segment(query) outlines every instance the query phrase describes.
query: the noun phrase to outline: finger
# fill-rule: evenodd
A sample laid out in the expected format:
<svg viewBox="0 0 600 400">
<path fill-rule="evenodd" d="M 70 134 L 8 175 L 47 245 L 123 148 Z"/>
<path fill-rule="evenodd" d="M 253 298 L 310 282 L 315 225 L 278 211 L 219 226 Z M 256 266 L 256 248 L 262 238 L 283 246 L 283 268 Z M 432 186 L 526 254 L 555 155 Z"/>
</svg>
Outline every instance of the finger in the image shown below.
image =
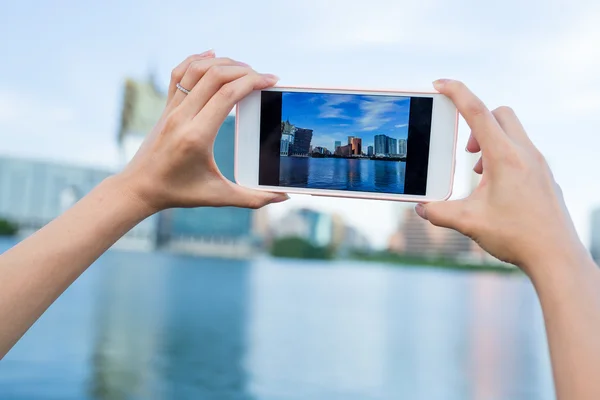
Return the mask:
<svg viewBox="0 0 600 400">
<path fill-rule="evenodd" d="M 471 132 L 466 147 L 466 151 L 470 153 L 477 153 L 481 151 L 479 144 Z"/>
<path fill-rule="evenodd" d="M 492 113 L 501 127 L 514 142 L 522 146 L 528 146 L 533 145 L 520 121 L 514 111 L 510 107 L 502 106 L 492 111 Z"/>
<path fill-rule="evenodd" d="M 241 66 L 248 67 L 247 64 L 233 60 L 229 58 L 211 58 L 207 59 L 197 60 L 191 63 L 188 67 L 180 82 L 180 85 L 192 93 L 198 83 L 209 70 L 215 66 Z M 187 98 L 187 94 L 180 90 L 176 89 L 177 91 L 174 95 L 171 105 L 171 108 L 175 108 Z"/>
<path fill-rule="evenodd" d="M 176 84 L 181 81 L 183 77 L 189 66 L 192 62 L 208 58 L 212 58 L 216 55 L 212 49 L 204 52 L 200 54 L 194 55 L 188 57 L 176 67 L 172 70 L 170 83 L 168 93 L 167 104 L 171 101 L 177 91 Z"/>
<path fill-rule="evenodd" d="M 205 131 L 215 135 L 227 116 L 238 102 L 249 94 L 254 90 L 261 90 L 272 86 L 279 80 L 276 76 L 268 74 L 260 74 L 252 72 L 234 81 L 224 84 L 207 103 L 205 107 L 194 117 L 194 123 L 198 131 Z"/>
<path fill-rule="evenodd" d="M 489 152 L 496 153 L 502 152 L 508 145 L 509 141 L 502 129 L 492 114 L 481 100 L 476 96 L 460 81 L 442 79 L 434 82 L 434 87 L 441 93 L 449 97 L 454 103 L 458 110 L 472 130 L 472 134 L 481 148 Z"/>
<path fill-rule="evenodd" d="M 430 221 L 433 225 L 441 227 L 450 228 L 458 231 L 464 233 L 466 222 L 464 216 L 467 205 L 465 199 L 460 200 L 439 202 L 435 202 L 424 204 L 418 204 L 415 208 L 416 213 L 422 218 Z"/>
<path fill-rule="evenodd" d="M 179 107 L 179 111 L 182 115 L 191 119 L 196 116 L 207 103 L 224 85 L 237 80 L 251 73 L 255 73 L 251 68 L 239 66 L 225 65 L 212 65 L 206 72 L 187 97 L 183 101 Z"/>
<path fill-rule="evenodd" d="M 279 203 L 288 200 L 289 196 L 284 193 L 275 193 L 251 189 L 243 187 L 229 181 L 227 181 L 231 191 L 231 195 L 228 197 L 231 202 L 231 206 L 256 209 L 261 208 L 269 204 Z"/>
<path fill-rule="evenodd" d="M 483 172 L 483 159 L 480 157 L 475 165 L 473 169 L 474 172 L 478 174 L 482 174 Z"/>
</svg>

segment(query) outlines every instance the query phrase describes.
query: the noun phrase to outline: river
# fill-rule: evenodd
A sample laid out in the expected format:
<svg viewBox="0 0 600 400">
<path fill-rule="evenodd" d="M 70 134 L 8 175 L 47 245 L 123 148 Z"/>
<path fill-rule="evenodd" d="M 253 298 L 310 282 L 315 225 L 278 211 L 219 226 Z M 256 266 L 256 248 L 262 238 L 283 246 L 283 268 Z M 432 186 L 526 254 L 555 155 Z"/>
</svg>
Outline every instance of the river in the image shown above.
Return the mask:
<svg viewBox="0 0 600 400">
<path fill-rule="evenodd" d="M 446 399 L 546 399 L 554 397 L 548 353 L 539 304 L 528 280 L 521 275 L 503 275 L 423 268 L 402 268 L 355 262 L 313 262 L 266 259 L 238 261 L 193 258 L 160 253 L 110 251 L 99 259 L 42 317 L 0 363 L 0 399 L 328 399 Z M 8 247 L 8 242 L 0 242 L 0 252 Z"/>
<path fill-rule="evenodd" d="M 406 163 L 389 161 L 362 159 L 282 157 L 280 164 L 280 186 L 325 189 L 360 191 L 403 194 L 404 190 Z"/>
</svg>

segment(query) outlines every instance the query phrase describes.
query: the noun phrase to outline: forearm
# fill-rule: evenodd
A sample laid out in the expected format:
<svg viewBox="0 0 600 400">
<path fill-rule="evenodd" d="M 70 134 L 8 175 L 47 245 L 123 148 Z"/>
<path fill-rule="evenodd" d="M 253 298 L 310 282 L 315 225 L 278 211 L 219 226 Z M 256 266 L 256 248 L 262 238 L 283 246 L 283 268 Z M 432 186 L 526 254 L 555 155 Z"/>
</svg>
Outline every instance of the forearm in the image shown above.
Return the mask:
<svg viewBox="0 0 600 400">
<path fill-rule="evenodd" d="M 69 210 L 39 231 L 10 250 L 0 256 L 0 357 L 1 359 L 57 297 L 103 253 L 121 237 L 138 223 L 150 214 L 143 204 L 123 191 L 119 177 L 111 177 L 101 184 Z"/>
<path fill-rule="evenodd" d="M 600 399 L 600 381 L 597 375 L 600 370 L 600 272 L 587 253 L 582 250 L 575 253 L 568 258 L 555 259 L 539 270 L 544 272 L 544 276 L 534 278 L 533 281 L 539 296 L 544 315 L 553 368 L 553 372 L 558 399 L 580 400 L 585 399 Z"/>
</svg>

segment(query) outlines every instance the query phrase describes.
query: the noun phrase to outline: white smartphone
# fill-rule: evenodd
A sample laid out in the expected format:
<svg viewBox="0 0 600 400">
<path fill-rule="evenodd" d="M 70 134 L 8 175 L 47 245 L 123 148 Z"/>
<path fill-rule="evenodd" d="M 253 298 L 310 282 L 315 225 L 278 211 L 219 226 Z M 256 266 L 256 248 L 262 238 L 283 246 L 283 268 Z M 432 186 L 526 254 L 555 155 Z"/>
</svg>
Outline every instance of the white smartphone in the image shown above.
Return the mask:
<svg viewBox="0 0 600 400">
<path fill-rule="evenodd" d="M 235 178 L 237 183 L 246 187 L 274 192 L 418 202 L 446 200 L 451 196 L 454 175 L 458 114 L 456 108 L 450 99 L 436 92 L 359 91 L 344 89 L 327 89 L 288 87 L 278 87 L 260 91 L 254 91 L 236 106 Z"/>
</svg>

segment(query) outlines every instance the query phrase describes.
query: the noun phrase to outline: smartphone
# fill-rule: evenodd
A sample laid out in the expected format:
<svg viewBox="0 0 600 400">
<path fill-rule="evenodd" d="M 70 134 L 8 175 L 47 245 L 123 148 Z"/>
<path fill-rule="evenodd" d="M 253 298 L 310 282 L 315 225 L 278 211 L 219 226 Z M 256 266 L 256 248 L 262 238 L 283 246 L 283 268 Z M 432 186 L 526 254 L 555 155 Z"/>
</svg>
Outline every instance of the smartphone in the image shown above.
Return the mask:
<svg viewBox="0 0 600 400">
<path fill-rule="evenodd" d="M 454 174 L 458 116 L 456 108 L 450 99 L 436 92 L 416 92 L 277 87 L 253 92 L 239 103 L 236 110 L 235 179 L 238 184 L 251 188 L 268 191 L 314 195 L 419 202 L 446 200 L 451 196 Z"/>
</svg>

